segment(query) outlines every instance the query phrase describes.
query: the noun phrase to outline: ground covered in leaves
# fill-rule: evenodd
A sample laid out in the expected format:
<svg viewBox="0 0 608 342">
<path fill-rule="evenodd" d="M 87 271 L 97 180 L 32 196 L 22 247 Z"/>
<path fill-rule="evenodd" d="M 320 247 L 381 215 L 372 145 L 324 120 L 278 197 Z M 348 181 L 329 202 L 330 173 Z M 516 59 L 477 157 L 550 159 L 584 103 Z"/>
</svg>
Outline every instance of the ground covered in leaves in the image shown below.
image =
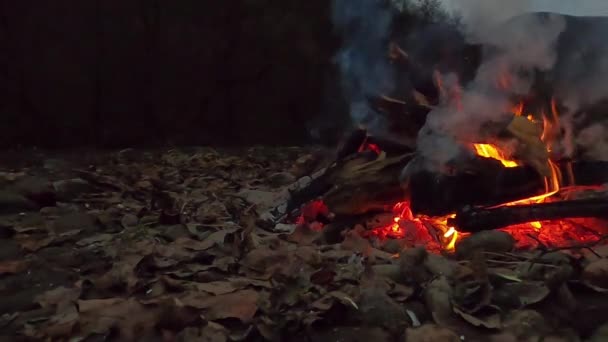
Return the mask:
<svg viewBox="0 0 608 342">
<path fill-rule="evenodd" d="M 321 229 L 304 225 L 270 227 L 260 219 L 263 213 L 289 196 L 289 190 L 332 158 L 321 150 L 298 148 L 256 148 L 234 151 L 194 148 L 181 150 L 49 153 L 27 152 L 1 154 L 0 158 L 0 336 L 8 341 L 26 340 L 225 341 L 550 341 L 608 341 L 608 258 L 608 249 L 602 247 L 555 250 L 515 251 L 510 236 L 503 232 L 484 232 L 461 242 L 455 255 L 437 255 L 398 241 L 374 241 L 358 228 L 341 233 L 338 243 Z"/>
</svg>

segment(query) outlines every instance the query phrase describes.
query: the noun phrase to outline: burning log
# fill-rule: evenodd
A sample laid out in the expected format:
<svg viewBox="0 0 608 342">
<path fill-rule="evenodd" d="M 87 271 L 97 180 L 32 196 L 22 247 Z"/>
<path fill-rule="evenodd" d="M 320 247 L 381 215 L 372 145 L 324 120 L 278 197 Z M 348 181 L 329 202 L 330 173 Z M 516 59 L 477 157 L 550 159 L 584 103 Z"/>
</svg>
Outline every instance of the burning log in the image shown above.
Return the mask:
<svg viewBox="0 0 608 342">
<path fill-rule="evenodd" d="M 575 200 L 571 200 L 547 203 L 525 205 L 507 206 L 495 208 L 476 208 L 468 207 L 458 212 L 455 218 L 448 220 L 448 224 L 452 225 L 460 231 L 467 232 L 474 232 L 497 229 L 517 224 L 529 222 L 549 220 L 556 220 L 570 218 L 608 218 L 608 198 L 593 198 L 595 199 Z"/>
</svg>

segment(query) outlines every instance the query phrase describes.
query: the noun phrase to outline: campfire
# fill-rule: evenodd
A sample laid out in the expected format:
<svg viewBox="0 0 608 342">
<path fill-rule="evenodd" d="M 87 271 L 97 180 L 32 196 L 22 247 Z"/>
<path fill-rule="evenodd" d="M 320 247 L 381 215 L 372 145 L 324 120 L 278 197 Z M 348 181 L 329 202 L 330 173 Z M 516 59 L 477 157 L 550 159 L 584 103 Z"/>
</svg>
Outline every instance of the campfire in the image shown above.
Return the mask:
<svg viewBox="0 0 608 342">
<path fill-rule="evenodd" d="M 559 146 L 565 138 L 558 99 L 552 98 L 546 103 L 532 96 L 511 101 L 502 121 L 489 121 L 473 139 L 458 137 L 452 140 L 459 154 L 439 164 L 420 153 L 416 147 L 403 143 L 403 139 L 391 139 L 370 134 L 363 128 L 356 130 L 345 139 L 334 163 L 307 187 L 293 194 L 282 218 L 320 229 L 325 224 L 343 229 L 363 227 L 362 234 L 371 238 L 405 240 L 410 245 L 425 245 L 429 250 L 452 251 L 460 240 L 470 234 L 486 230 L 503 230 L 516 239 L 519 248 L 552 247 L 595 241 L 603 235 L 608 202 L 603 191 L 605 163 L 601 161 L 573 159 L 564 155 Z M 445 81 L 439 72 L 433 72 L 433 78 L 440 97 L 432 100 L 417 92 L 409 102 L 384 96 L 369 99 L 371 106 L 390 120 L 409 120 L 408 131 L 423 135 L 425 120 L 420 119 L 421 112 L 428 113 L 440 107 L 461 113 L 466 111 L 462 103 L 463 90 L 457 83 Z M 498 91 L 506 91 L 511 88 L 513 80 L 507 73 L 500 73 L 494 84 Z M 408 54 L 392 43 L 389 55 L 393 60 L 411 64 Z"/>
</svg>

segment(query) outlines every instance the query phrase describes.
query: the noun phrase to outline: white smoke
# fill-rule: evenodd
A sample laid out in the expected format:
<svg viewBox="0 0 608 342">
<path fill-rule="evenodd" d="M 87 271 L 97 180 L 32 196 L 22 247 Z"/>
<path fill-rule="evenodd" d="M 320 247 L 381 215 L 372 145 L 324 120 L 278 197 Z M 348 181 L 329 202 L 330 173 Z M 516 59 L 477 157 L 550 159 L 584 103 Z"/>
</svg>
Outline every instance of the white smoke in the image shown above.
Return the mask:
<svg viewBox="0 0 608 342">
<path fill-rule="evenodd" d="M 486 55 L 473 81 L 462 88 L 460 109 L 450 103 L 429 113 L 426 124 L 420 133 L 418 141 L 418 148 L 425 158 L 433 159 L 435 164 L 442 164 L 457 156 L 437 151 L 438 145 L 430 141 L 439 138 L 443 141 L 448 137 L 454 139 L 453 143 L 465 141 L 474 142 L 483 140 L 483 128 L 489 124 L 508 122 L 512 104 L 509 98 L 515 94 L 527 94 L 532 86 L 534 72 L 548 70 L 554 66 L 557 57 L 555 49 L 558 37 L 567 26 L 563 17 L 558 15 L 517 15 L 530 11 L 530 1 L 522 0 L 503 1 L 499 0 L 457 0 L 457 11 L 461 17 L 465 36 L 470 43 L 480 44 L 493 52 Z M 506 77 L 508 78 L 498 86 L 499 81 Z"/>
<path fill-rule="evenodd" d="M 335 60 L 339 67 L 342 77 L 342 84 L 346 97 L 350 102 L 350 109 L 351 117 L 355 124 L 367 126 L 369 130 L 379 129 L 382 124 L 379 117 L 374 114 L 368 103 L 368 97 L 389 93 L 394 87 L 394 69 L 386 58 L 387 52 L 387 44 L 393 17 L 390 6 L 387 6 L 387 2 L 380 0 L 332 0 L 332 17 L 335 29 L 341 33 L 344 42 Z"/>
</svg>

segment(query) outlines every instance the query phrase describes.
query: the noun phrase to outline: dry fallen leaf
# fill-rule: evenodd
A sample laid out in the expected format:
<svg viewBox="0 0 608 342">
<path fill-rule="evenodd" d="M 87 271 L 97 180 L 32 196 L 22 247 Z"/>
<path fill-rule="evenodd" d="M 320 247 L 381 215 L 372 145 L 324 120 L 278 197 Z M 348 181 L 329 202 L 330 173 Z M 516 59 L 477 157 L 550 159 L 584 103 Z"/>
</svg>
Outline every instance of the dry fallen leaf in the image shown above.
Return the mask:
<svg viewBox="0 0 608 342">
<path fill-rule="evenodd" d="M 28 266 L 28 262 L 25 260 L 11 260 L 7 261 L 0 261 L 0 275 L 8 274 L 12 274 L 19 273 L 25 270 Z"/>
<path fill-rule="evenodd" d="M 460 316 L 466 321 L 471 324 L 477 327 L 484 327 L 490 329 L 496 329 L 500 328 L 502 324 L 501 319 L 500 311 L 496 308 L 492 306 L 488 306 L 481 310 L 475 313 L 475 315 L 469 314 L 459 309 L 458 307 L 454 306 L 453 308 L 454 312 Z"/>
<path fill-rule="evenodd" d="M 505 291 L 507 293 L 511 296 L 518 298 L 522 308 L 529 305 L 535 304 L 542 301 L 550 294 L 550 290 L 544 283 L 538 282 L 526 281 L 528 282 L 510 283 L 506 284 L 501 287 L 501 291 Z"/>
<path fill-rule="evenodd" d="M 80 330 L 85 336 L 92 334 L 106 334 L 109 330 L 114 329 L 118 330 L 122 339 L 129 340 L 135 340 L 136 336 L 144 336 L 153 331 L 159 317 L 159 310 L 154 308 L 145 306 L 134 299 L 113 298 L 109 299 L 78 300 L 78 309 L 80 316 L 79 322 Z"/>
<path fill-rule="evenodd" d="M 79 288 L 74 288 L 58 287 L 48 291 L 36 297 L 35 301 L 39 303 L 42 308 L 49 308 L 57 305 L 59 309 L 60 308 L 67 305 L 71 305 L 80 297 L 82 290 Z"/>
<path fill-rule="evenodd" d="M 452 331 L 446 328 L 434 325 L 435 324 L 426 324 L 416 328 L 407 328 L 406 333 L 405 341 L 410 342 L 461 342 L 460 337 Z"/>
<path fill-rule="evenodd" d="M 257 292 L 252 290 L 243 290 L 227 294 L 215 296 L 201 296 L 193 293 L 189 293 L 185 296 L 180 298 L 183 303 L 190 306 L 205 310 L 205 317 L 210 320 L 215 320 L 229 318 L 236 318 L 245 323 L 250 322 L 253 318 L 258 309 L 258 303 L 259 296 Z"/>
<path fill-rule="evenodd" d="M 541 140 L 542 128 L 538 123 L 533 122 L 522 116 L 514 116 L 512 121 L 506 129 L 507 132 L 511 133 L 513 137 L 517 139 L 518 143 L 515 153 L 515 157 L 534 167 L 539 174 L 545 177 L 551 177 L 551 169 L 549 163 L 549 155 L 546 144 Z"/>
</svg>

